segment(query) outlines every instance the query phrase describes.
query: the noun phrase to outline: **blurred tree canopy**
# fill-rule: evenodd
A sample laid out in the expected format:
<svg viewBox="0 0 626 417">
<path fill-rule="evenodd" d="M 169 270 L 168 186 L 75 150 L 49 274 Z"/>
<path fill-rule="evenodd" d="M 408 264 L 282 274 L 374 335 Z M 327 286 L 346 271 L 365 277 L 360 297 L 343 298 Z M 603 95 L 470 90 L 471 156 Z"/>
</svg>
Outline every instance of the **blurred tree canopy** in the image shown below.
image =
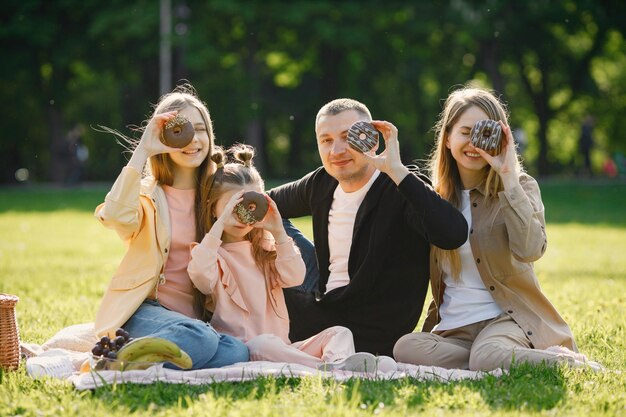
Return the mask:
<svg viewBox="0 0 626 417">
<path fill-rule="evenodd" d="M 472 82 L 494 89 L 510 107 L 512 128 L 524 132 L 529 144 L 524 154 L 527 168 L 537 175 L 571 171 L 576 163 L 581 122 L 588 115 L 593 115 L 597 158 L 616 152 L 626 152 L 626 134 L 619 124 L 626 111 L 626 2 L 581 0 L 514 2 L 506 0 L 426 0 L 418 2 L 316 1 L 171 0 L 172 17 L 173 83 L 189 79 L 212 113 L 218 145 L 246 142 L 258 149 L 257 164 L 266 178 L 296 178 L 319 165 L 314 134 L 314 119 L 318 109 L 332 98 L 351 97 L 367 103 L 375 118 L 392 121 L 399 129 L 404 162 L 425 159 L 433 143 L 432 127 L 451 88 Z M 141 125 L 159 98 L 159 1 L 149 0 L 99 2 L 92 0 L 23 0 L 4 5 L 0 23 L 0 42 L 4 56 L 0 89 L 3 126 L 12 128 L 1 137 L 0 183 L 16 182 L 15 171 L 26 167 L 32 180 L 61 182 L 73 177 L 78 137 L 89 153 L 81 178 L 98 181 L 112 181 L 125 162 L 122 148 L 112 136 L 91 128 L 102 124 L 132 136 L 131 127 Z"/>
</svg>

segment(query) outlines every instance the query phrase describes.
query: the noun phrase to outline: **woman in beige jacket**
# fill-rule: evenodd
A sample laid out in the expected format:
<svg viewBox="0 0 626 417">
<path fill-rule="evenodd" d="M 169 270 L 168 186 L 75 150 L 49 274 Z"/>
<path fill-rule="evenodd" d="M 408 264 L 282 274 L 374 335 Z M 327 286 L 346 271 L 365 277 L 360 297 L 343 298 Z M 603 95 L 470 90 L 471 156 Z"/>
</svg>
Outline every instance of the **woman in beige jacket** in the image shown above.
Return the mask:
<svg viewBox="0 0 626 417">
<path fill-rule="evenodd" d="M 572 366 L 599 365 L 588 361 L 577 350 L 570 328 L 542 292 L 533 269 L 533 263 L 544 254 L 547 242 L 545 228 L 544 208 L 537 182 L 523 171 L 519 162 L 504 106 L 490 91 L 474 88 L 465 88 L 452 92 L 446 102 L 437 126 L 437 143 L 429 163 L 434 188 L 463 213 L 470 227 L 467 241 L 461 248 L 450 251 L 433 247 L 431 251 L 431 285 L 433 300 L 422 332 L 408 334 L 399 339 L 394 348 L 394 356 L 399 362 L 476 370 L 492 370 L 496 368 L 509 368 L 513 362 L 549 363 L 566 363 Z M 477 122 L 486 119 L 497 120 L 502 132 L 502 145 L 500 154 L 493 155 L 471 144 L 470 133 Z"/>
<path fill-rule="evenodd" d="M 205 202 L 215 167 L 210 160 L 214 138 L 209 112 L 190 86 L 178 88 L 160 99 L 127 165 L 123 169 L 103 203 L 96 208 L 95 215 L 103 225 L 116 231 L 128 248 L 105 293 L 95 320 L 96 333 L 113 337 L 117 329 L 122 327 L 134 338 L 144 336 L 162 337 L 178 344 L 193 360 L 193 369 L 212 368 L 248 360 L 248 349 L 242 342 L 232 336 L 219 334 L 209 324 L 202 320 L 203 312 L 194 310 L 195 299 L 199 294 L 190 279 L 186 269 L 190 259 L 190 244 L 203 238 L 207 210 Z M 164 125 L 176 116 L 186 117 L 193 124 L 194 136 L 191 142 L 182 148 L 174 148 L 164 145 L 160 140 Z"/>
</svg>

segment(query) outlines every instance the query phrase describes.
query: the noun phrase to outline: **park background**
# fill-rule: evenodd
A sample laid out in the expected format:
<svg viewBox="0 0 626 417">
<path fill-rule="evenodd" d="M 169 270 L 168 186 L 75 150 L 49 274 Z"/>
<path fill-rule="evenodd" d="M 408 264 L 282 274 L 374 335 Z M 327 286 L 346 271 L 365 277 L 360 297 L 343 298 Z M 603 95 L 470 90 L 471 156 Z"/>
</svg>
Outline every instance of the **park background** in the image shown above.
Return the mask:
<svg viewBox="0 0 626 417">
<path fill-rule="evenodd" d="M 432 126 L 450 89 L 471 81 L 493 89 L 510 105 L 512 126 L 528 138 L 523 153 L 527 169 L 539 179 L 546 209 L 548 250 L 535 266 L 543 291 L 571 326 L 580 350 L 606 366 L 607 372 L 521 365 L 502 377 L 460 382 L 425 381 L 409 378 L 392 381 L 358 379 L 342 382 L 313 378 L 263 378 L 243 383 L 217 383 L 205 386 L 116 384 L 90 392 L 77 392 L 71 385 L 55 379 L 33 380 L 22 365 L 16 372 L 0 372 L 0 416 L 80 416 L 127 415 L 152 417 L 189 415 L 268 416 L 488 416 L 626 416 L 626 182 L 622 173 L 603 169 L 607 159 L 626 153 L 626 132 L 622 127 L 626 104 L 626 2 L 574 0 L 554 1 L 456 0 L 390 1 L 185 1 L 3 0 L 0 9 L 1 80 L 0 85 L 0 120 L 5 130 L 0 137 L 0 290 L 21 297 L 15 311 L 23 341 L 42 344 L 65 326 L 92 321 L 104 291 L 124 252 L 123 242 L 93 219 L 93 209 L 102 199 L 128 157 L 112 135 L 97 131 L 104 125 L 134 136 L 133 126 L 141 126 L 160 96 L 183 80 L 191 81 L 212 112 L 218 144 L 248 142 L 262 153 L 257 162 L 270 186 L 301 175 L 319 165 L 314 135 L 314 116 L 321 105 L 336 97 L 349 96 L 367 103 L 376 118 L 390 120 L 399 127 L 402 156 L 407 163 L 425 158 L 434 140 Z M 582 171 L 578 144 L 582 123 L 588 115 L 594 117 L 593 177 Z M 170 35 L 161 37 L 161 5 L 171 18 Z M 310 218 L 302 218 L 296 224 L 310 236 Z"/>
<path fill-rule="evenodd" d="M 128 159 L 112 135 L 100 132 L 98 126 L 112 127 L 130 136 L 139 136 L 132 129 L 142 125 L 160 96 L 184 80 L 191 82 L 212 113 L 218 145 L 246 142 L 258 149 L 257 164 L 266 179 L 295 179 L 319 165 L 314 134 L 314 117 L 321 105 L 337 97 L 351 97 L 368 104 L 375 118 L 392 121 L 399 129 L 402 157 L 406 163 L 426 158 L 434 140 L 433 127 L 445 96 L 456 86 L 473 82 L 493 89 L 510 106 L 512 126 L 521 144 L 527 170 L 536 177 L 580 174 L 582 162 L 578 147 L 583 119 L 593 117 L 593 173 L 619 177 L 626 151 L 626 130 L 622 125 L 626 107 L 626 3 L 619 0 L 510 1 L 506 0 L 347 1 L 131 0 L 3 1 L 0 22 L 0 43 L 4 58 L 0 70 L 0 119 L 6 130 L 1 137 L 0 184 L 111 182 Z M 608 159 L 617 160 L 617 167 L 606 167 Z"/>
</svg>

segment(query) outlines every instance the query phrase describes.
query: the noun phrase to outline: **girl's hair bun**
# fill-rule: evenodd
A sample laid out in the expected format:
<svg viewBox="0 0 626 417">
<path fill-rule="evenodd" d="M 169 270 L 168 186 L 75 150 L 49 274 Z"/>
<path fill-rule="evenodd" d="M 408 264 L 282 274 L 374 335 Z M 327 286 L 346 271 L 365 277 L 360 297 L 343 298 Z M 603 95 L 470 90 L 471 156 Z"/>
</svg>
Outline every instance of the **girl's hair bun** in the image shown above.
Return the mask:
<svg viewBox="0 0 626 417">
<path fill-rule="evenodd" d="M 255 154 L 253 147 L 248 145 L 242 144 L 238 144 L 233 146 L 230 150 L 235 160 L 241 163 L 247 167 L 252 167 L 252 160 Z"/>
</svg>

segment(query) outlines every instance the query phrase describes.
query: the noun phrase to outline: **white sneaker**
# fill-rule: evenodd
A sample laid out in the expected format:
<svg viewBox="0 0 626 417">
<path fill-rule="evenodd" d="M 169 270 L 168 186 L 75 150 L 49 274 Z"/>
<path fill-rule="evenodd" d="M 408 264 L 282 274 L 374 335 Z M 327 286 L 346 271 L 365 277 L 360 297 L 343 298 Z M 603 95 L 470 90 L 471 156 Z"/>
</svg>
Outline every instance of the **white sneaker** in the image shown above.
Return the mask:
<svg viewBox="0 0 626 417">
<path fill-rule="evenodd" d="M 382 373 L 393 372 L 397 372 L 397 362 L 392 358 L 388 356 L 383 355 L 376 357 L 377 363 L 377 371 Z"/>
<path fill-rule="evenodd" d="M 26 359 L 26 368 L 27 372 L 34 380 L 45 376 L 49 376 L 62 379 L 69 378 L 74 372 L 71 360 L 65 356 L 37 356 Z"/>
<path fill-rule="evenodd" d="M 377 362 L 376 358 L 373 354 L 366 352 L 359 352 L 354 354 L 353 354 L 342 360 L 329 363 L 325 363 L 319 366 L 318 369 L 327 371 L 338 370 L 342 370 L 356 372 L 374 372 L 376 368 Z"/>
</svg>

